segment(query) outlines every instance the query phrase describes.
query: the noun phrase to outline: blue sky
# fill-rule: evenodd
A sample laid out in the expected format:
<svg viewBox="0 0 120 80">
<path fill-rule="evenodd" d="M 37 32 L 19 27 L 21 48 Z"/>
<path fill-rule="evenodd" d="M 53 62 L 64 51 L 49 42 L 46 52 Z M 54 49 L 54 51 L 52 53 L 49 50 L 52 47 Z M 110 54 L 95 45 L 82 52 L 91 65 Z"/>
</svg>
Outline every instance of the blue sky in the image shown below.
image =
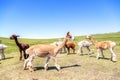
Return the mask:
<svg viewBox="0 0 120 80">
<path fill-rule="evenodd" d="M 0 0 L 0 37 L 8 37 L 13 34 L 18 34 L 23 38 L 37 38 L 41 39 L 44 38 L 55 38 L 64 37 L 67 31 L 69 31 L 73 34 L 71 35 L 77 35 L 77 36 L 90 34 L 103 33 L 115 32 L 120 31 L 120 0 Z"/>
</svg>

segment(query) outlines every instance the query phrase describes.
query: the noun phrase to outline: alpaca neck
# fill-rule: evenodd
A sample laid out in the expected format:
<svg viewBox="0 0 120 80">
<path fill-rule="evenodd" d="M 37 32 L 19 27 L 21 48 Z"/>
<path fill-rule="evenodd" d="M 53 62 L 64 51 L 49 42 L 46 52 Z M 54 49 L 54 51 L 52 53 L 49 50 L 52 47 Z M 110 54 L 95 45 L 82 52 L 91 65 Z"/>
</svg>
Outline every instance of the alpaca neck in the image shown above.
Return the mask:
<svg viewBox="0 0 120 80">
<path fill-rule="evenodd" d="M 98 43 L 94 41 L 92 37 L 91 39 L 89 39 L 92 43 L 94 46 Z"/>
<path fill-rule="evenodd" d="M 63 43 L 62 41 L 62 45 L 61 43 L 57 48 L 58 51 L 62 48 L 64 47 L 68 40 L 66 39 L 68 38 L 64 38 Z"/>
<path fill-rule="evenodd" d="M 18 47 L 20 44 L 21 43 L 19 43 L 17 38 L 15 38 L 15 42 Z"/>
</svg>

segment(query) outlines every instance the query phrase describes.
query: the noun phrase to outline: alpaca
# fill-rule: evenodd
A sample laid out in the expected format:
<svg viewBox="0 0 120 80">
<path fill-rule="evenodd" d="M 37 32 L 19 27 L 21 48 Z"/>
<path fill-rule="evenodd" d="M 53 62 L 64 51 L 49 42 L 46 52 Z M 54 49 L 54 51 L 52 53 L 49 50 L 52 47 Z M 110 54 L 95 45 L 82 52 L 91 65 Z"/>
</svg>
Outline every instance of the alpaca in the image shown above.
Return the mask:
<svg viewBox="0 0 120 80">
<path fill-rule="evenodd" d="M 14 39 L 17 46 L 18 46 L 20 54 L 20 58 L 18 59 L 22 60 L 22 50 L 24 53 L 24 59 L 27 59 L 28 55 L 26 55 L 25 51 L 28 47 L 29 49 L 29 45 L 25 43 L 19 43 L 17 37 L 19 37 L 19 35 L 17 35 L 13 34 L 10 38 L 10 39 Z"/>
<path fill-rule="evenodd" d="M 67 54 L 71 53 L 70 52 L 70 47 L 73 51 L 74 54 L 75 52 L 75 43 L 73 42 L 67 42 L 65 45 L 65 46 L 67 49 L 68 53 Z"/>
<path fill-rule="evenodd" d="M 73 35 L 72 38 L 69 40 L 74 41 L 75 39 L 75 37 Z"/>
<path fill-rule="evenodd" d="M 92 44 L 91 42 L 84 40 L 82 42 L 81 40 L 78 44 L 79 48 L 78 50 L 78 54 L 82 54 L 83 56 L 83 52 L 82 48 L 85 47 L 88 51 L 88 56 L 91 52 L 90 47 Z"/>
<path fill-rule="evenodd" d="M 49 60 L 52 58 L 54 60 L 56 68 L 58 69 L 56 70 L 60 70 L 60 66 L 57 64 L 57 60 L 56 57 L 60 49 L 63 48 L 67 41 L 72 37 L 70 33 L 71 32 L 68 32 L 61 45 L 57 46 L 52 45 L 42 44 L 34 45 L 29 48 L 26 50 L 26 54 L 29 54 L 29 57 L 25 60 L 24 65 L 24 70 L 28 68 L 30 71 L 34 71 L 33 64 L 32 66 L 33 59 L 35 56 L 42 57 L 47 57 L 47 60 L 45 65 L 44 66 L 45 70 L 49 70 L 48 69 Z"/>
<path fill-rule="evenodd" d="M 1 59 L 5 59 L 4 50 L 5 48 L 6 50 L 7 46 L 3 44 L 0 44 L 0 49 L 1 55 Z"/>
<path fill-rule="evenodd" d="M 116 55 L 113 51 L 113 50 L 116 45 L 116 43 L 111 41 L 104 41 L 98 42 L 94 41 L 92 36 L 88 36 L 85 38 L 89 39 L 92 43 L 97 49 L 97 59 L 99 59 L 100 53 L 100 51 L 102 56 L 104 59 L 103 50 L 109 49 L 111 54 L 111 59 L 112 61 L 116 61 Z"/>
<path fill-rule="evenodd" d="M 49 45 L 51 45 L 58 46 L 62 44 L 61 38 L 58 42 L 54 42 Z M 63 53 L 66 53 L 67 52 L 65 46 L 59 51 L 61 54 L 62 52 L 62 49 L 64 49 L 64 52 Z"/>
</svg>

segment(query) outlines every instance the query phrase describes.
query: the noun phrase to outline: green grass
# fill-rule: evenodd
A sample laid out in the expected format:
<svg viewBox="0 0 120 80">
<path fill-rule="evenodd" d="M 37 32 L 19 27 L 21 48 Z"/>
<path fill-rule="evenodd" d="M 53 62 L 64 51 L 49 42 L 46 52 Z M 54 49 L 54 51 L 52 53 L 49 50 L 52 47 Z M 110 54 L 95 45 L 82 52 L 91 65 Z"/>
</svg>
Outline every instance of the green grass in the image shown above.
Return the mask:
<svg viewBox="0 0 120 80">
<path fill-rule="evenodd" d="M 58 72 L 54 66 L 54 63 L 51 59 L 49 65 L 49 70 L 45 72 L 43 67 L 46 61 L 46 58 L 42 58 L 36 57 L 34 60 L 34 66 L 37 70 L 35 72 L 31 72 L 27 70 L 23 70 L 23 67 L 24 61 L 19 61 L 19 52 L 18 48 L 15 43 L 14 40 L 11 40 L 7 38 L 4 38 L 0 37 L 0 40 L 2 40 L 2 43 L 6 44 L 8 47 L 5 51 L 6 59 L 0 61 L 0 80 L 35 80 L 33 79 L 42 80 L 120 80 L 120 33 L 108 33 L 106 34 L 97 34 L 93 35 L 95 40 L 100 41 L 106 40 L 110 40 L 116 42 L 117 44 L 117 45 L 114 51 L 116 53 L 117 57 L 117 62 L 115 62 L 115 63 L 109 60 L 110 59 L 110 55 L 108 50 L 104 52 L 106 59 L 102 59 L 96 60 L 96 54 L 96 50 L 94 46 L 92 46 L 90 47 L 94 50 L 95 54 L 89 55 L 91 56 L 87 55 L 80 56 L 76 54 L 74 54 L 66 55 L 66 53 L 57 55 L 58 63 L 61 67 L 62 68 L 60 72 Z M 19 42 L 24 43 L 24 42 L 30 44 L 30 45 L 39 44 L 49 44 L 53 42 L 59 40 L 57 39 L 23 39 L 19 38 Z M 78 48 L 77 43 L 80 41 L 85 39 L 85 36 L 77 36 L 75 41 L 76 47 L 76 52 Z M 85 54 L 87 52 L 85 48 L 84 50 Z"/>
</svg>

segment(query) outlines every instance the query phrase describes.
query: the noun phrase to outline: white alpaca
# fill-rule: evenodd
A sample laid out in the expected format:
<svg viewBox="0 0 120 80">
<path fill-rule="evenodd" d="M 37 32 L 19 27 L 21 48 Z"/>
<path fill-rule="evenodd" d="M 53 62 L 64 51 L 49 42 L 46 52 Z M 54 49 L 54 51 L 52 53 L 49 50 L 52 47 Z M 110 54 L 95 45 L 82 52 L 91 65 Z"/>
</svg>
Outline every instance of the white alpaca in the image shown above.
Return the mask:
<svg viewBox="0 0 120 80">
<path fill-rule="evenodd" d="M 0 49 L 1 59 L 5 59 L 4 50 L 5 48 L 6 50 L 7 46 L 3 44 L 0 44 Z"/>
<path fill-rule="evenodd" d="M 88 49 L 88 55 L 89 53 L 90 55 L 91 51 L 89 47 L 93 44 L 91 42 L 84 40 L 82 42 L 81 40 L 78 44 L 79 48 L 78 50 L 78 54 L 83 54 L 83 52 L 82 48 L 85 47 L 86 47 L 87 51 Z"/>
<path fill-rule="evenodd" d="M 54 42 L 49 45 L 51 45 L 58 46 L 62 44 L 62 40 L 60 38 L 58 42 Z M 60 50 L 58 51 L 61 53 L 62 53 L 62 49 L 64 49 L 64 53 L 66 53 L 67 52 L 65 46 Z"/>
<path fill-rule="evenodd" d="M 75 39 L 75 37 L 73 35 L 72 38 L 69 40 L 74 41 Z"/>
</svg>

